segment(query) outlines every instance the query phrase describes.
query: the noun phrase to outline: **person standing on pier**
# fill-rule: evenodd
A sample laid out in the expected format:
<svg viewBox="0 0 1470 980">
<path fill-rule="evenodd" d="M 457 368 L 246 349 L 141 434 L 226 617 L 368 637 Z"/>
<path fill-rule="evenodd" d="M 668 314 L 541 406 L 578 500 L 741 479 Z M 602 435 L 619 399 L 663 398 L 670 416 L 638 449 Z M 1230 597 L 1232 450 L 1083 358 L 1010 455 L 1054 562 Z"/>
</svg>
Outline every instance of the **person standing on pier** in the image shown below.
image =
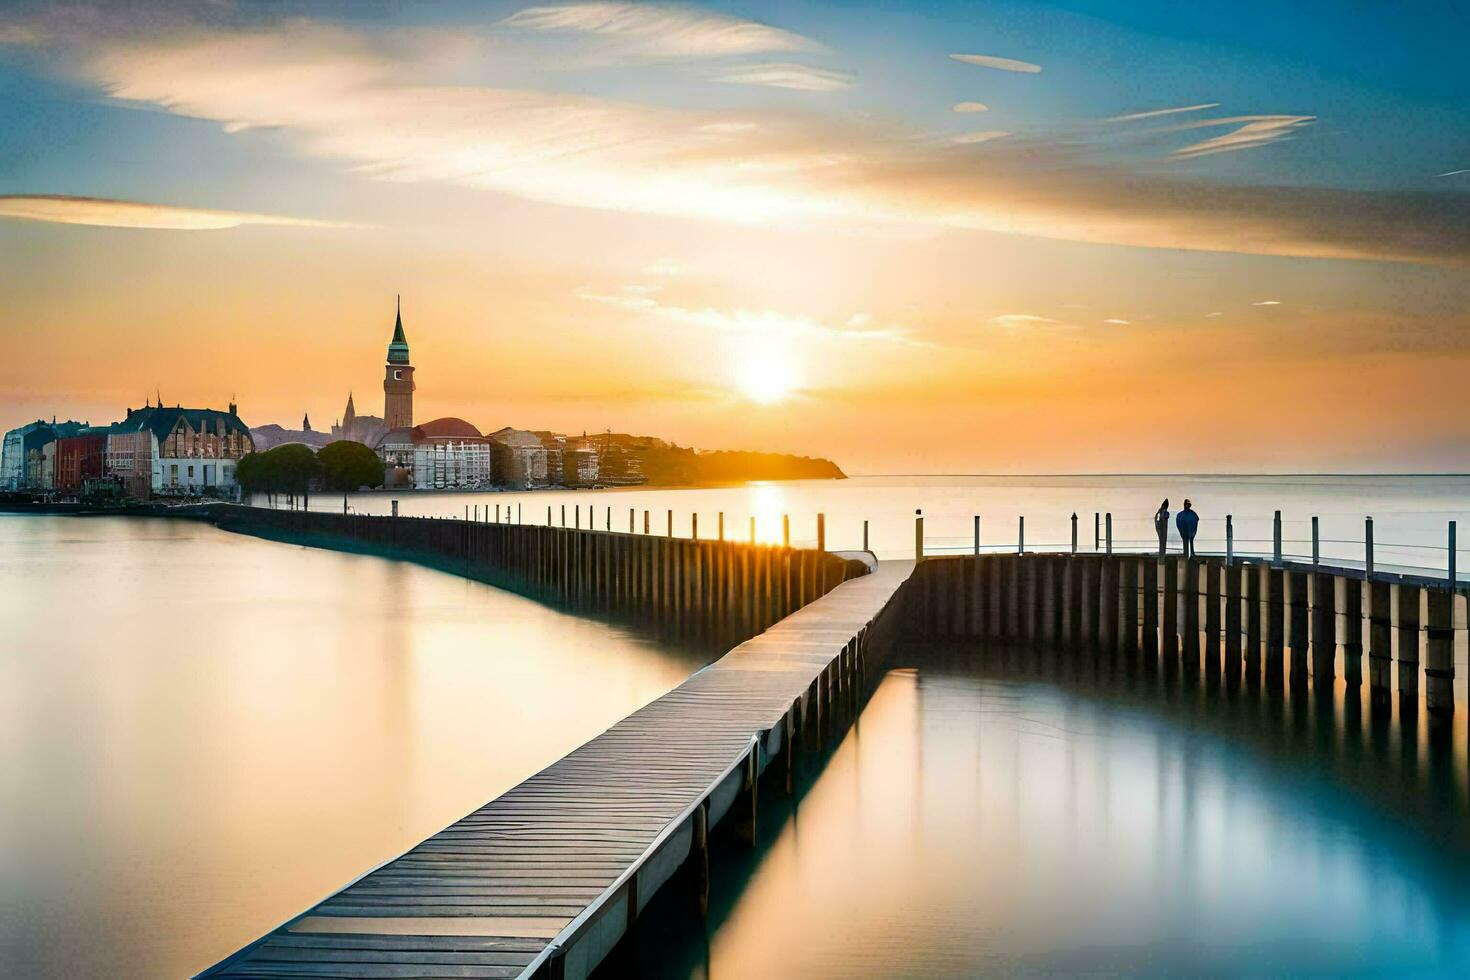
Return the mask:
<svg viewBox="0 0 1470 980">
<path fill-rule="evenodd" d="M 1166 554 L 1169 519 L 1169 500 L 1165 498 L 1154 517 L 1154 521 L 1159 540 L 1159 555 L 1162 559 Z"/>
<path fill-rule="evenodd" d="M 1182 510 L 1177 514 L 1176 523 L 1182 539 L 1184 557 L 1189 558 L 1196 557 L 1194 542 L 1198 525 L 1198 515 L 1192 508 L 1192 504 L 1189 499 L 1185 499 Z"/>
</svg>

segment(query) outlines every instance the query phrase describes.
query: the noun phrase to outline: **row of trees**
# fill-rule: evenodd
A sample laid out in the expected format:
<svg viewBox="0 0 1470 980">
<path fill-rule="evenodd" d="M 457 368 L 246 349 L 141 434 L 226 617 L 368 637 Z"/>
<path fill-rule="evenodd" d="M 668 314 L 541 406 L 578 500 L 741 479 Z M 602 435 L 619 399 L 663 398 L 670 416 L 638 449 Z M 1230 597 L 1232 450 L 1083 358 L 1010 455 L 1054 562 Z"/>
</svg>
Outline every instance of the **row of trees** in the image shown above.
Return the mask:
<svg viewBox="0 0 1470 980">
<path fill-rule="evenodd" d="M 329 490 L 346 493 L 360 489 L 381 487 L 384 481 L 384 465 L 376 453 L 361 443 L 343 440 L 331 443 L 315 453 L 303 444 L 286 444 L 264 452 L 245 455 L 237 465 L 236 478 L 244 492 L 277 495 L 308 495 L 314 484 Z"/>
</svg>

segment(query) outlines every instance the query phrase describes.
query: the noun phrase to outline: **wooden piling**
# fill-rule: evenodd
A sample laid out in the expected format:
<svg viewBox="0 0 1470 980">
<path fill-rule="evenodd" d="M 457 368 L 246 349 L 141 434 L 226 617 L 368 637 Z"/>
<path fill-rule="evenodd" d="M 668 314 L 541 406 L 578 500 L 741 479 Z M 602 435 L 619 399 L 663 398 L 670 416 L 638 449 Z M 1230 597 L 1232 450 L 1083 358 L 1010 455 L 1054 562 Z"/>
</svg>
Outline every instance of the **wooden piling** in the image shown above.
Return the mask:
<svg viewBox="0 0 1470 980">
<path fill-rule="evenodd" d="M 1369 643 L 1368 656 L 1370 699 L 1375 705 L 1387 705 L 1390 699 L 1392 662 L 1392 588 L 1389 582 L 1371 580 L 1368 584 L 1369 594 Z"/>
<path fill-rule="evenodd" d="M 1401 583 L 1397 589 L 1397 623 L 1398 671 L 1397 676 L 1400 705 L 1417 706 L 1419 693 L 1420 649 L 1420 587 Z"/>
<path fill-rule="evenodd" d="M 1142 582 L 1140 593 L 1142 617 L 1142 634 L 1141 638 L 1143 649 L 1153 658 L 1157 657 L 1159 649 L 1159 576 L 1160 562 L 1151 556 L 1141 560 Z"/>
<path fill-rule="evenodd" d="M 1139 575 L 1142 564 L 1139 560 L 1129 557 L 1120 560 L 1120 586 L 1121 620 L 1120 631 L 1121 649 L 1123 653 L 1131 655 L 1136 653 L 1139 647 Z"/>
<path fill-rule="evenodd" d="M 1202 562 L 1205 581 L 1203 601 L 1203 618 L 1204 652 L 1211 679 L 1217 675 L 1220 649 L 1221 576 L 1222 566 L 1218 560 L 1206 559 Z"/>
<path fill-rule="evenodd" d="M 1309 573 L 1294 569 L 1286 574 L 1287 601 L 1289 606 L 1289 673 L 1291 685 L 1295 688 L 1305 687 L 1309 683 L 1310 669 L 1309 626 L 1310 622 Z"/>
<path fill-rule="evenodd" d="M 1426 591 L 1427 609 L 1427 624 L 1425 658 L 1425 701 L 1429 712 L 1436 717 L 1447 717 L 1454 713 L 1454 682 L 1455 672 L 1453 654 L 1454 639 L 1453 624 L 1453 608 L 1454 592 L 1443 588 L 1433 588 Z"/>
<path fill-rule="evenodd" d="M 1337 635 L 1336 595 L 1338 580 L 1336 576 L 1318 571 L 1311 576 L 1312 629 L 1310 634 L 1313 685 L 1320 689 L 1331 689 L 1335 674 Z"/>
<path fill-rule="evenodd" d="M 1265 565 L 1250 564 L 1242 567 L 1243 579 L 1247 592 L 1245 601 L 1246 621 L 1246 636 L 1244 670 L 1248 685 L 1255 686 L 1260 684 L 1262 676 L 1263 621 L 1266 575 L 1269 570 Z"/>
<path fill-rule="evenodd" d="M 1224 584 L 1223 647 L 1223 670 L 1227 682 L 1238 682 L 1241 675 L 1242 629 L 1241 618 L 1242 588 L 1244 568 L 1228 562 L 1222 569 Z"/>
<path fill-rule="evenodd" d="M 1265 680 L 1268 687 L 1280 686 L 1284 680 L 1285 652 L 1285 620 L 1284 571 L 1278 567 L 1266 567 L 1262 569 L 1266 578 L 1267 624 L 1265 663 Z"/>
<path fill-rule="evenodd" d="M 1166 659 L 1171 661 L 1177 658 L 1179 632 L 1178 627 L 1179 600 L 1178 595 L 1179 574 L 1177 562 L 1171 558 L 1165 558 L 1160 564 L 1163 589 L 1163 620 L 1160 637 L 1162 652 Z"/>
<path fill-rule="evenodd" d="M 1341 639 L 1345 682 L 1350 686 L 1360 686 L 1363 678 L 1362 667 L 1363 641 L 1363 592 L 1364 584 L 1360 579 L 1344 577 L 1342 581 L 1343 596 L 1342 609 L 1343 622 Z"/>
<path fill-rule="evenodd" d="M 1183 635 L 1182 654 L 1186 671 L 1193 673 L 1198 671 L 1200 647 L 1200 561 L 1194 557 L 1185 557 L 1180 564 L 1183 581 L 1180 593 L 1183 615 L 1182 631 Z"/>
</svg>

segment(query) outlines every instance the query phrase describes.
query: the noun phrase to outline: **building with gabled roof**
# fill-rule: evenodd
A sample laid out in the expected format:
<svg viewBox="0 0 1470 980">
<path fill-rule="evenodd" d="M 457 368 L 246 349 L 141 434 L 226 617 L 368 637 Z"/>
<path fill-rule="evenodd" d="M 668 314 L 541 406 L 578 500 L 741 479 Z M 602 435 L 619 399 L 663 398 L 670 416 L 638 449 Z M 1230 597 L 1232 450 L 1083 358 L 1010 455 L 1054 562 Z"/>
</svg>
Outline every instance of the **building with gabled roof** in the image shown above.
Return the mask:
<svg viewBox="0 0 1470 980">
<path fill-rule="evenodd" d="M 231 402 L 228 411 L 195 408 L 147 406 L 141 409 L 129 409 L 124 420 L 109 427 L 106 469 L 123 483 L 128 496 L 212 494 L 235 494 L 235 466 L 239 459 L 255 450 L 252 435 Z"/>
</svg>

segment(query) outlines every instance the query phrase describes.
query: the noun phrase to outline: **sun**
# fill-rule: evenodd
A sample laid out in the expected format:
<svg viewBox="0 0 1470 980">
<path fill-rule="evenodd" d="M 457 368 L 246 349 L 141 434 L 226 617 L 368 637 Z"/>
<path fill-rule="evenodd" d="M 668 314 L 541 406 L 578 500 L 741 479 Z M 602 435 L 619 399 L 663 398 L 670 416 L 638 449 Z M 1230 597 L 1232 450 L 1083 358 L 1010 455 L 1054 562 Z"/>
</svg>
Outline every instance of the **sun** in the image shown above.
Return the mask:
<svg viewBox="0 0 1470 980">
<path fill-rule="evenodd" d="M 797 372 L 791 357 L 783 351 L 767 349 L 750 351 L 738 356 L 734 365 L 734 386 L 744 398 L 759 404 L 772 404 L 785 400 L 794 394 L 798 384 Z"/>
</svg>

